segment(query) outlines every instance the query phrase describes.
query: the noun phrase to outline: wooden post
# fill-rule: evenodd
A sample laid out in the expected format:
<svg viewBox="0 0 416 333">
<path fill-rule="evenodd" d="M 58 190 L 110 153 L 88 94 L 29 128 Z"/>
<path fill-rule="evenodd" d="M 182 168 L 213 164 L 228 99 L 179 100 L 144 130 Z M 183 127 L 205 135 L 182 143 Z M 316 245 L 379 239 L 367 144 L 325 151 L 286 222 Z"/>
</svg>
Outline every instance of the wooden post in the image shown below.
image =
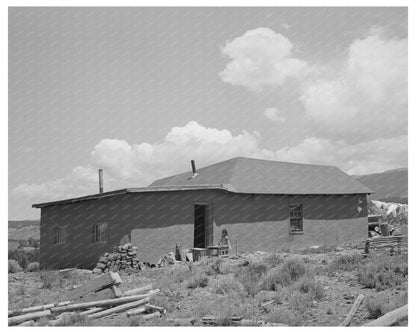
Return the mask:
<svg viewBox="0 0 416 333">
<path fill-rule="evenodd" d="M 406 305 L 392 311 L 375 320 L 365 324 L 362 326 L 391 326 L 401 320 L 409 318 L 408 317 L 408 306 L 406 303 Z"/>
<path fill-rule="evenodd" d="M 135 289 L 130 290 L 123 293 L 123 296 L 128 296 L 142 293 L 148 291 L 152 289 L 152 284 L 151 284 L 146 285 L 146 286 Z"/>
<path fill-rule="evenodd" d="M 51 315 L 51 310 L 46 310 L 44 311 L 36 312 L 8 318 L 8 324 L 9 326 L 14 325 L 16 325 L 24 322 L 27 321 L 40 318 L 42 317 L 46 317 Z"/>
<path fill-rule="evenodd" d="M 53 308 L 51 310 L 52 313 L 56 313 L 68 311 L 86 309 L 95 307 L 110 306 L 117 305 L 130 302 L 137 301 L 151 296 L 153 294 L 145 294 L 143 295 L 136 295 L 124 297 L 108 300 L 104 300 L 75 304 L 71 304 L 64 306 Z"/>
<path fill-rule="evenodd" d="M 349 326 L 355 314 L 359 308 L 364 298 L 364 294 L 360 294 L 355 301 L 350 311 L 347 316 L 344 320 L 340 325 L 341 326 Z"/>
<path fill-rule="evenodd" d="M 130 302 L 126 304 L 121 305 L 99 312 L 89 315 L 88 316 L 89 319 L 94 319 L 106 316 L 115 313 L 125 311 L 130 309 L 135 308 L 146 303 L 150 301 L 149 297 L 134 302 Z"/>
</svg>

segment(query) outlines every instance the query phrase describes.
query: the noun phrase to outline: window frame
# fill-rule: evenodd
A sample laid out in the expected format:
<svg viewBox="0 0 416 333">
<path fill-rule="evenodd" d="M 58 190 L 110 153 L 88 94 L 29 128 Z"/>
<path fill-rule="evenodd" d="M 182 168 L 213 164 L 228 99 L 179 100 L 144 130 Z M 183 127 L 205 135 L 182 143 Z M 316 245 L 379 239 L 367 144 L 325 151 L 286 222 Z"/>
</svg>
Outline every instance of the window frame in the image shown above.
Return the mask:
<svg viewBox="0 0 416 333">
<path fill-rule="evenodd" d="M 301 234 L 304 232 L 303 219 L 303 205 L 302 203 L 298 203 L 296 204 L 289 204 L 289 232 L 292 234 Z"/>
<path fill-rule="evenodd" d="M 54 245 L 63 245 L 68 243 L 68 234 L 67 227 L 66 225 L 64 226 L 55 226 L 54 231 Z"/>
<path fill-rule="evenodd" d="M 102 222 L 100 223 L 96 223 L 93 225 L 92 238 L 92 242 L 93 244 L 106 243 L 108 240 L 108 223 L 106 222 Z M 101 230 L 99 229 L 103 227 L 105 227 Z"/>
</svg>

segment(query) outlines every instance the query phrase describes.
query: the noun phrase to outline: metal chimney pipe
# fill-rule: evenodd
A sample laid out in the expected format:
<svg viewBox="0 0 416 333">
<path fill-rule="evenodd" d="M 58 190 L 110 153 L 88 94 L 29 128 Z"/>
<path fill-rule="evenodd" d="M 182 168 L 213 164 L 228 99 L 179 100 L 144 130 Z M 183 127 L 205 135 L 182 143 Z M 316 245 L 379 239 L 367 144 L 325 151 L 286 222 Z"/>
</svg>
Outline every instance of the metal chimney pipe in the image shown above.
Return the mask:
<svg viewBox="0 0 416 333">
<path fill-rule="evenodd" d="M 99 193 L 103 193 L 104 192 L 103 185 L 103 169 L 99 169 Z"/>
<path fill-rule="evenodd" d="M 193 160 L 191 160 L 192 171 L 194 175 L 196 174 L 196 170 L 195 161 Z"/>
</svg>

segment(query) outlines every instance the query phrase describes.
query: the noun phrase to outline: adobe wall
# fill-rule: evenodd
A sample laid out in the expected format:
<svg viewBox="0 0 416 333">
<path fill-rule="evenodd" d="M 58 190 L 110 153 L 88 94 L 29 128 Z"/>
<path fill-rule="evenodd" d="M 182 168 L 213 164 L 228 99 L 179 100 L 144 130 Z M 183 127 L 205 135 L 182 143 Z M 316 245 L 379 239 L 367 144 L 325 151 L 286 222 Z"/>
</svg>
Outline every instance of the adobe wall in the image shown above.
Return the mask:
<svg viewBox="0 0 416 333">
<path fill-rule="evenodd" d="M 41 230 L 40 259 L 42 268 L 94 267 L 99 257 L 120 243 L 121 238 L 125 235 L 130 235 L 133 245 L 139 247 L 139 257 L 141 261 L 156 262 L 162 254 L 174 251 L 176 242 L 181 242 L 182 248 L 193 248 L 193 226 L 194 203 L 210 203 L 214 205 L 214 244 L 220 241 L 222 228 L 228 229 L 234 250 L 237 241 L 239 250 L 246 251 L 252 250 L 269 251 L 323 244 L 335 244 L 353 240 L 364 239 L 367 235 L 367 211 L 366 195 L 336 196 L 306 196 L 238 194 L 217 190 L 176 192 L 133 193 L 107 198 L 41 208 Z M 289 230 L 289 203 L 304 203 L 304 232 L 300 235 L 290 235 Z M 94 223 L 108 222 L 108 241 L 104 243 L 92 243 L 92 230 Z M 54 226 L 68 226 L 68 244 L 54 244 Z M 358 200 L 361 200 L 362 211 L 357 211 Z"/>
</svg>

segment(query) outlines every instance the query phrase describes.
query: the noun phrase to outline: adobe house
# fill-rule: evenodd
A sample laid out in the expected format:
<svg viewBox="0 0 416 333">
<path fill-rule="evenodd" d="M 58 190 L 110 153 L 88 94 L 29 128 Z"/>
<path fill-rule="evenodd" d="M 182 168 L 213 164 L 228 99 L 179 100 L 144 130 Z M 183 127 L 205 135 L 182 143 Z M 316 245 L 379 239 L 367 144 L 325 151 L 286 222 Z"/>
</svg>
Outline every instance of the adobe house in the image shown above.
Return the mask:
<svg viewBox="0 0 416 333">
<path fill-rule="evenodd" d="M 374 192 L 336 167 L 330 166 L 299 164 L 238 157 L 195 170 L 194 161 L 191 171 L 158 180 L 145 188 L 129 188 L 105 193 L 102 188 L 102 176 L 100 172 L 100 194 L 32 205 L 41 209 L 40 263 L 42 268 L 93 267 L 101 255 L 111 251 L 113 247 L 129 240 L 138 247 L 140 260 L 156 263 L 162 254 L 174 251 L 176 242 L 180 242 L 182 248 L 203 247 L 219 243 L 223 228 L 228 230 L 233 250 L 244 251 L 256 250 L 273 251 L 307 247 L 314 245 L 329 245 L 361 240 L 367 238 L 367 195 Z"/>
</svg>

